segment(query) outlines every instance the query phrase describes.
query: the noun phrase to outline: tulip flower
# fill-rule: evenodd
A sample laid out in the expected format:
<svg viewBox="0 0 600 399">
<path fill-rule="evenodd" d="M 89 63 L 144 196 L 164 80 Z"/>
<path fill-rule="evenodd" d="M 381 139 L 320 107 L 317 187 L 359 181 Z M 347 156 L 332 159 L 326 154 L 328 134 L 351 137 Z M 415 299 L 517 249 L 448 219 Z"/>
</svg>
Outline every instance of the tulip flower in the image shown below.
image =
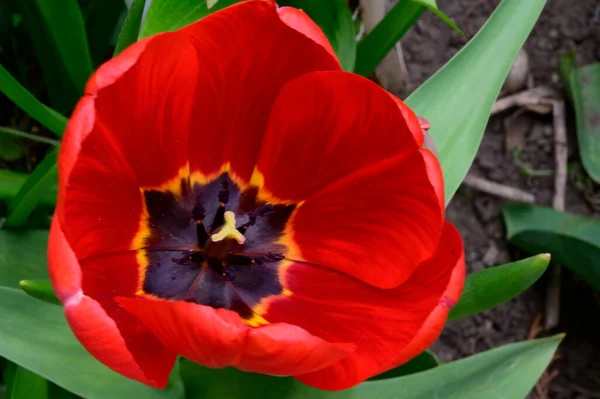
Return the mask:
<svg viewBox="0 0 600 399">
<path fill-rule="evenodd" d="M 328 390 L 345 389 L 406 362 L 427 348 L 439 336 L 450 308 L 460 297 L 465 271 L 462 241 L 455 228 L 445 220 L 442 170 L 424 131 L 425 124 L 405 104 L 364 77 L 343 72 L 324 34 L 302 11 L 278 7 L 271 1 L 254 0 L 230 6 L 180 30 L 164 33 L 139 41 L 95 71 L 69 122 L 59 156 L 59 198 L 51 229 L 49 256 L 51 279 L 74 334 L 93 356 L 120 374 L 156 387 L 164 387 L 178 355 L 210 368 L 232 366 L 245 371 L 294 377 L 306 384 Z"/>
</svg>

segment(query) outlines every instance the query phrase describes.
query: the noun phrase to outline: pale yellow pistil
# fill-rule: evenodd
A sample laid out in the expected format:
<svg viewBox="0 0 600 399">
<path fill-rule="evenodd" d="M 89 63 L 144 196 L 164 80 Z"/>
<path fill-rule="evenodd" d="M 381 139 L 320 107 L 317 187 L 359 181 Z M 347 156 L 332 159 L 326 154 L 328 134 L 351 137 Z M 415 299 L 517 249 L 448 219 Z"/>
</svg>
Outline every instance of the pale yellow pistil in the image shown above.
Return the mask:
<svg viewBox="0 0 600 399">
<path fill-rule="evenodd" d="M 234 212 L 226 211 L 224 214 L 224 218 L 225 222 L 218 232 L 210 236 L 213 242 L 218 242 L 223 240 L 227 238 L 235 239 L 239 244 L 243 244 L 246 239 L 243 234 L 238 231 L 236 227 L 236 223 L 235 216 Z"/>
</svg>

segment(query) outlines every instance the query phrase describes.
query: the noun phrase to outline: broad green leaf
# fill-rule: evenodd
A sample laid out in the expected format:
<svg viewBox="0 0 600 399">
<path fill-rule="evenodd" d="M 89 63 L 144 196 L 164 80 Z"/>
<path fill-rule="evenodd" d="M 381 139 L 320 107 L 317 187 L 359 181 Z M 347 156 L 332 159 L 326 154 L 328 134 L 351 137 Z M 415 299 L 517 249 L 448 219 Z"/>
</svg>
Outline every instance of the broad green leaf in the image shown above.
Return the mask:
<svg viewBox="0 0 600 399">
<path fill-rule="evenodd" d="M 30 176 L 26 174 L 2 169 L 0 169 L 0 180 L 3 184 L 0 184 L 0 200 L 11 199 L 17 195 L 20 189 L 25 183 Z M 53 206 L 56 202 L 57 190 L 57 185 L 52 186 L 40 196 L 40 204 L 49 205 Z"/>
<path fill-rule="evenodd" d="M 24 23 L 30 36 L 43 73 L 45 82 L 49 92 L 52 105 L 63 112 L 69 112 L 84 91 L 84 86 L 93 69 L 87 39 L 83 17 L 77 0 L 18 0 L 22 12 Z"/>
<path fill-rule="evenodd" d="M 110 41 L 114 34 L 120 19 L 126 8 L 124 0 L 92 0 L 83 10 L 90 51 L 93 65 L 98 66 L 105 60 L 110 43 Z"/>
<path fill-rule="evenodd" d="M 57 175 L 57 167 L 56 163 L 58 151 L 58 147 L 55 150 L 48 154 L 40 164 L 36 168 L 19 191 L 14 200 L 10 202 L 9 214 L 5 222 L 5 227 L 10 227 L 14 228 L 23 226 L 40 201 L 43 194 L 56 185 Z"/>
<path fill-rule="evenodd" d="M 40 102 L 26 89 L 14 79 L 14 78 L 4 67 L 0 65 L 0 91 L 18 106 L 36 120 L 58 136 L 62 136 L 68 120 L 63 116 Z"/>
<path fill-rule="evenodd" d="M 600 63 L 595 63 L 584 67 L 572 69 L 570 77 L 570 86 L 572 93 L 576 116 L 577 132 L 579 151 L 582 163 L 588 174 L 595 182 L 600 183 Z"/>
<path fill-rule="evenodd" d="M 552 357 L 563 336 L 556 336 L 551 338 L 522 342 L 505 346 L 408 376 L 366 382 L 348 390 L 336 392 L 321 391 L 304 385 L 292 378 L 276 377 L 246 373 L 230 368 L 217 370 L 204 368 L 186 360 L 181 360 L 181 373 L 186 389 L 186 393 L 189 398 L 266 399 L 400 399 L 423 399 L 438 398 L 451 399 L 524 398 L 531 389 L 552 358 Z"/>
<path fill-rule="evenodd" d="M 132 4 L 129 10 L 120 32 L 113 56 L 116 56 L 128 46 L 136 42 L 139 34 L 141 24 L 146 0 L 133 0 Z"/>
<path fill-rule="evenodd" d="M 8 127 L 0 127 L 0 139 L 4 135 L 12 136 L 48 144 L 55 146 L 59 145 L 59 141 L 51 139 L 41 136 L 25 132 L 15 129 Z"/>
<path fill-rule="evenodd" d="M 140 38 L 142 38 L 153 35 L 157 33 L 176 30 L 197 21 L 213 12 L 238 2 L 242 0 L 220 0 L 208 10 L 206 0 L 153 0 L 149 8 L 140 33 Z"/>
<path fill-rule="evenodd" d="M 283 0 L 278 2 L 279 6 L 291 6 L 302 10 L 308 14 L 320 27 L 326 35 L 334 50 L 344 70 L 348 71 L 352 71 L 355 65 L 357 44 L 355 38 L 355 32 L 351 13 L 345 0 Z"/>
<path fill-rule="evenodd" d="M 9 397 L 11 399 L 48 399 L 48 382 L 42 377 L 20 366 L 17 366 L 11 386 L 11 391 Z"/>
<path fill-rule="evenodd" d="M 19 289 L 19 281 L 27 279 L 39 279 L 48 278 L 46 254 L 46 250 L 48 239 L 48 230 L 27 230 L 13 231 L 1 229 L 0 232 L 0 287 L 9 287 Z"/>
<path fill-rule="evenodd" d="M 425 351 L 408 362 L 400 366 L 378 375 L 369 380 L 377 380 L 400 377 L 431 369 L 437 367 L 440 363 L 439 361 L 433 353 L 429 351 Z"/>
<path fill-rule="evenodd" d="M 534 253 L 547 252 L 551 254 L 553 260 L 567 267 L 584 279 L 595 288 L 600 290 L 600 221 L 582 216 L 556 211 L 552 209 L 538 206 L 521 204 L 511 204 L 503 207 L 502 211 L 507 229 L 507 239 L 527 252 Z"/>
<path fill-rule="evenodd" d="M 522 293 L 537 281 L 547 268 L 550 260 L 550 254 L 543 254 L 515 262 L 482 270 L 467 276 L 463 292 L 459 301 L 451 310 L 448 318 L 451 320 L 463 318 L 495 307 L 506 302 Z"/>
<path fill-rule="evenodd" d="M 484 132 L 493 105 L 511 66 L 524 42 L 531 31 L 547 0 L 503 0 L 489 19 L 473 39 L 440 70 L 407 99 L 407 104 L 419 115 L 427 119 L 431 125 L 429 132 L 438 148 L 445 181 L 445 199 L 449 202 L 472 163 Z"/>
<path fill-rule="evenodd" d="M 93 358 L 76 339 L 67 325 L 61 307 L 38 301 L 19 290 L 0 287 L 0 355 L 20 365 L 70 391 L 87 399 L 130 399 L 134 398 L 155 399 L 180 399 L 183 395 L 183 388 L 177 372 L 172 373 L 172 378 L 165 390 L 155 389 L 122 376 L 112 371 Z"/>
<path fill-rule="evenodd" d="M 49 303 L 56 304 L 60 305 L 61 303 L 54 292 L 50 279 L 35 279 L 33 280 L 20 280 L 19 285 L 26 293 L 35 298 Z"/>
<path fill-rule="evenodd" d="M 358 43 L 356 59 L 355 73 L 365 76 L 370 75 L 374 69 L 388 53 L 392 48 L 416 22 L 426 9 L 429 9 L 442 19 L 446 23 L 455 30 L 464 35 L 464 33 L 444 14 L 438 8 L 435 0 L 400 0 L 373 29 Z"/>
</svg>

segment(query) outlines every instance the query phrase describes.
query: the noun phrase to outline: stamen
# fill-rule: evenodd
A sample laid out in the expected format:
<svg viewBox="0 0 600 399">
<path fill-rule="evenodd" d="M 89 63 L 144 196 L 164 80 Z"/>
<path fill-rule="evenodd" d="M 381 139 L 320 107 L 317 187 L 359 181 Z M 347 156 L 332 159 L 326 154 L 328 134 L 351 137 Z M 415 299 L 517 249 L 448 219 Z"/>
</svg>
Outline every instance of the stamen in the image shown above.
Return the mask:
<svg viewBox="0 0 600 399">
<path fill-rule="evenodd" d="M 224 213 L 224 223 L 219 232 L 212 235 L 210 239 L 214 242 L 218 242 L 223 240 L 227 238 L 231 238 L 236 240 L 239 244 L 243 244 L 246 239 L 242 233 L 237 230 L 236 225 L 235 214 L 229 210 Z"/>
</svg>

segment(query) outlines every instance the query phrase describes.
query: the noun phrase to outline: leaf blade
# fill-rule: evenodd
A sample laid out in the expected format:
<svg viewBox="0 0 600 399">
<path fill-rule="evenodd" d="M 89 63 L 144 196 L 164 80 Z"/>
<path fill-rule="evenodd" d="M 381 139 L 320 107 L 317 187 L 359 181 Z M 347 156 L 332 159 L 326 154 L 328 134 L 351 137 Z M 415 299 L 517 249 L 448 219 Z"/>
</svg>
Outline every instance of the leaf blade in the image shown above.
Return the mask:
<svg viewBox="0 0 600 399">
<path fill-rule="evenodd" d="M 33 118 L 46 127 L 58 136 L 62 136 L 67 123 L 67 118 L 43 104 L 38 100 L 26 89 L 0 64 L 0 87 L 2 92 L 21 109 L 26 112 Z"/>
<path fill-rule="evenodd" d="M 137 41 L 140 30 L 141 27 L 146 0 L 133 0 L 132 4 L 125 19 L 119 35 L 113 56 L 116 56 L 127 47 Z"/>
<path fill-rule="evenodd" d="M 582 163 L 588 174 L 596 183 L 600 183 L 600 63 L 596 63 L 579 68 L 572 68 L 570 76 L 570 87 L 573 99 L 575 109 L 578 143 L 579 151 Z"/>
<path fill-rule="evenodd" d="M 507 229 L 507 239 L 527 252 L 547 252 L 551 253 L 553 260 L 567 267 L 584 279 L 594 287 L 600 290 L 600 222 L 596 220 L 577 215 L 557 211 L 545 207 L 521 204 L 511 204 L 503 206 L 502 211 Z"/>
<path fill-rule="evenodd" d="M 466 317 L 492 308 L 510 300 L 523 292 L 537 281 L 547 268 L 550 260 L 550 254 L 544 254 L 511 263 L 482 270 L 467 276 L 462 295 L 459 301 L 450 311 L 448 319 L 454 320 Z"/>
<path fill-rule="evenodd" d="M 440 70 L 412 94 L 405 102 L 419 115 L 427 119 L 431 125 L 429 132 L 438 149 L 444 175 L 446 204 L 451 199 L 467 172 L 474 158 L 480 143 L 493 105 L 512 64 L 524 42 L 531 31 L 547 0 L 503 0 L 486 23 L 469 43 L 464 47 Z"/>
</svg>

